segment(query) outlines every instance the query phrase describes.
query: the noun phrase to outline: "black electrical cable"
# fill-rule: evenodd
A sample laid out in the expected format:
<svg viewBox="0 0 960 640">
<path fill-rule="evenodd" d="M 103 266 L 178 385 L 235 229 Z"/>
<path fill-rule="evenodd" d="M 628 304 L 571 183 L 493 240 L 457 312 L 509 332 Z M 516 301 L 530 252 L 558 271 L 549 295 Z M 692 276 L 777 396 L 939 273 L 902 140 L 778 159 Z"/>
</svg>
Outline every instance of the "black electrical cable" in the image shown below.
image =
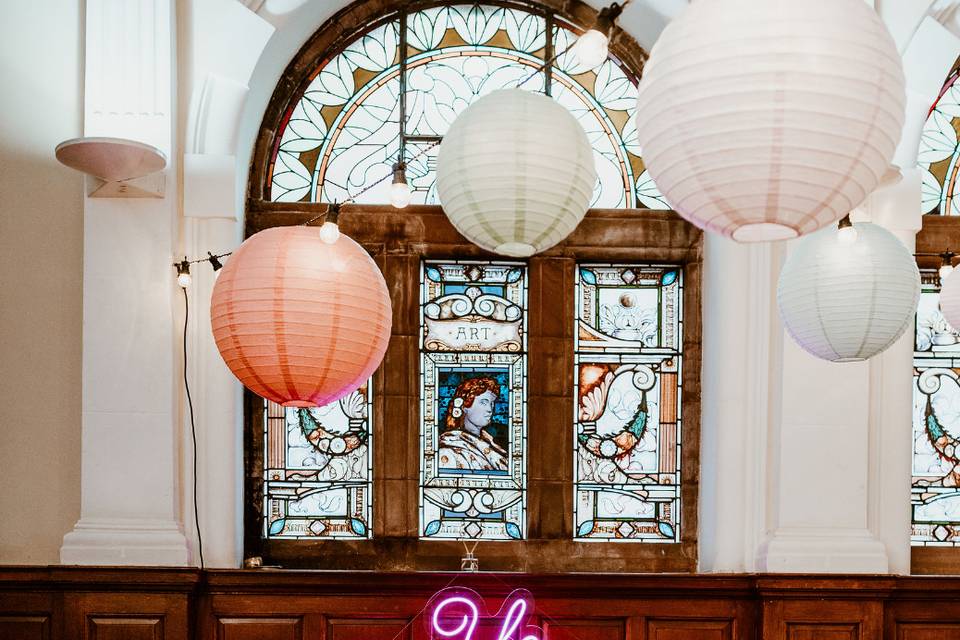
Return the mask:
<svg viewBox="0 0 960 640">
<path fill-rule="evenodd" d="M 193 503 L 200 564 L 200 568 L 204 570 L 204 563 L 202 537 L 200 528 L 198 506 L 198 484 L 197 461 L 197 444 L 195 418 L 187 371 L 187 333 L 189 314 L 189 301 L 186 288 L 182 286 L 185 306 L 183 337 L 183 377 L 190 415 L 193 452 Z"/>
</svg>

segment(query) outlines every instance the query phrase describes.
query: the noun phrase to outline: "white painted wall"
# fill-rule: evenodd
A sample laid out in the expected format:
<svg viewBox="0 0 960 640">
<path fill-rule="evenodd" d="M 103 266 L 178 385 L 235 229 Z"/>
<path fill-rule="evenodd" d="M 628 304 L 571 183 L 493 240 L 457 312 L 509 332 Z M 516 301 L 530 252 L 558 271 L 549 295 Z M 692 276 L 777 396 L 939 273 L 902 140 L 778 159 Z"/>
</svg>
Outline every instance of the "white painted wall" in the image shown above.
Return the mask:
<svg viewBox="0 0 960 640">
<path fill-rule="evenodd" d="M 0 258 L 5 287 L 0 288 L 0 466 L 9 484 L 0 494 L 0 513 L 18 516 L 0 519 L 0 563 L 56 563 L 58 545 L 84 506 L 84 514 L 63 550 L 69 562 L 182 563 L 192 542 L 190 468 L 179 379 L 179 326 L 182 304 L 169 263 L 175 255 L 227 250 L 237 243 L 248 161 L 263 110 L 284 67 L 305 40 L 347 1 L 135 0 L 141 7 L 175 8 L 175 60 L 154 60 L 146 71 L 172 94 L 172 108 L 156 107 L 147 119 L 112 118 L 110 104 L 121 104 L 99 79 L 123 83 L 120 75 L 89 76 L 84 97 L 82 53 L 83 6 L 92 2 L 122 16 L 134 0 L 59 0 L 6 5 L 0 21 L 3 117 L 0 121 Z M 878 469 L 904 468 L 910 452 L 893 446 L 893 427 L 876 416 L 907 414 L 908 391 L 898 400 L 881 391 L 896 381 L 884 372 L 909 368 L 907 349 L 870 365 L 827 365 L 811 360 L 783 336 L 772 297 L 783 249 L 774 247 L 743 247 L 711 236 L 706 249 L 701 527 L 702 571 L 807 570 L 904 571 L 903 513 L 885 508 L 878 496 L 891 494 Z M 198 394 L 201 523 L 206 533 L 207 566 L 236 566 L 241 562 L 239 388 L 217 357 L 204 313 L 213 278 L 199 269 L 193 290 L 190 375 Z M 156 144 L 173 154 L 164 201 L 84 202 L 81 177 L 55 164 L 51 150 L 62 139 L 79 135 L 85 97 L 88 127 L 106 135 L 122 124 L 135 133 L 158 123 Z M 648 48 L 685 0 L 639 0 L 628 7 L 620 24 Z M 875 4 L 895 29 L 900 50 L 911 52 L 912 31 L 924 13 L 910 0 L 882 0 Z M 120 316 L 151 336 L 151 352 L 116 352 L 108 327 L 117 299 Z M 122 461 L 136 481 L 111 492 L 111 461 Z M 927 100 L 928 82 L 907 72 L 915 107 Z M 82 299 L 100 301 L 86 313 L 91 324 L 81 338 Z M 910 59 L 920 67 L 929 56 L 953 57 L 924 49 Z M 83 500 L 80 495 L 81 401 L 83 412 Z M 98 249 L 85 266 L 81 259 L 85 231 L 88 246 Z M 828 539 L 837 560 L 823 559 L 821 539 Z M 138 41 L 122 37 L 115 46 L 137 48 Z M 86 367 L 81 395 L 81 344 Z M 112 44 L 97 40 L 95 49 L 107 52 Z M 138 508 L 145 494 L 151 508 Z"/>
<path fill-rule="evenodd" d="M 82 0 L 48 0 L 44 2 L 7 2 L 0 13 L 0 168 L 0 392 L 0 466 L 4 477 L 0 498 L 0 563 L 56 563 L 63 535 L 78 517 L 80 506 L 80 443 L 83 196 L 81 176 L 57 163 L 52 152 L 57 143 L 80 134 L 82 122 Z"/>
</svg>

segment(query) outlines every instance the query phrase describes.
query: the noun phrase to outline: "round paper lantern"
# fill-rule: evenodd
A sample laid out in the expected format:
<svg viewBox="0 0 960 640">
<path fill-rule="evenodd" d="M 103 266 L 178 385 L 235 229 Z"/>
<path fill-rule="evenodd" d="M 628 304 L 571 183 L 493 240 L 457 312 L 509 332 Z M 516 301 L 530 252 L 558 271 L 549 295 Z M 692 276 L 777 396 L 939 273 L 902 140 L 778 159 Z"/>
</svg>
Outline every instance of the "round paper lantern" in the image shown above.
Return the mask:
<svg viewBox="0 0 960 640">
<path fill-rule="evenodd" d="M 862 0 L 714 0 L 693 2 L 667 26 L 652 49 L 639 86 L 637 130 L 644 163 L 664 197 L 680 215 L 701 228 L 744 242 L 782 240 L 804 235 L 836 221 L 863 202 L 888 169 L 904 123 L 905 83 L 900 57 L 893 40 L 875 11 Z"/>
<path fill-rule="evenodd" d="M 324 406 L 346 395 L 366 381 L 382 360 L 390 337 L 392 320 L 389 293 L 380 270 L 364 249 L 343 233 L 332 245 L 321 241 L 317 228 L 296 226 L 269 228 L 248 238 L 233 254 L 220 273 L 212 293 L 211 320 L 215 342 L 227 366 L 247 388 L 265 398 L 285 406 L 298 407 Z"/>
<path fill-rule="evenodd" d="M 455 228 L 472 242 L 485 249 L 507 256 L 526 257 L 554 246 L 570 234 L 584 216 L 592 199 L 597 176 L 592 147 L 583 128 L 566 108 L 548 97 L 519 89 L 506 89 L 493 92 L 477 100 L 460 114 L 444 136 L 438 152 L 437 189 L 443 209 Z"/>
<path fill-rule="evenodd" d="M 853 243 L 843 241 L 834 228 L 824 229 L 801 240 L 785 262 L 779 279 L 777 297 L 781 317 L 788 332 L 798 345 L 815 357 L 836 362 L 846 362 L 864 360 L 880 353 L 897 340 L 912 323 L 920 293 L 920 276 L 912 254 L 892 233 L 873 223 L 856 223 L 857 238 Z"/>
<path fill-rule="evenodd" d="M 944 317 L 951 328 L 960 327 L 960 276 L 957 276 L 957 269 L 955 269 L 942 279 L 939 301 L 940 309 Z"/>
</svg>

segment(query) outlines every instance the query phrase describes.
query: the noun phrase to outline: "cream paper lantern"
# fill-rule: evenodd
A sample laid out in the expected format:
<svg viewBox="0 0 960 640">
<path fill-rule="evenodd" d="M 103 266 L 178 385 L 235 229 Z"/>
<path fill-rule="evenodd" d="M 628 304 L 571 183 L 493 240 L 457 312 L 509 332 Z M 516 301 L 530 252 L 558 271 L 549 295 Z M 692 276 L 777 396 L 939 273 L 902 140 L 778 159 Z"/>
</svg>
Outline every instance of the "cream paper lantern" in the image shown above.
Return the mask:
<svg viewBox="0 0 960 640">
<path fill-rule="evenodd" d="M 568 236 L 583 218 L 591 202 L 597 177 L 592 147 L 583 128 L 566 108 L 546 96 L 519 89 L 502 89 L 480 98 L 461 113 L 448 129 L 439 148 L 437 164 L 437 190 L 444 211 L 457 230 L 472 242 L 489 251 L 512 257 L 526 257 L 550 248 Z"/>
<path fill-rule="evenodd" d="M 894 42 L 873 8 L 861 0 L 700 0 L 692 3 L 666 27 L 651 51 L 640 82 L 637 117 L 638 140 L 646 167 L 668 202 L 679 214 L 699 227 L 744 242 L 782 240 L 804 235 L 835 222 L 860 204 L 877 185 L 891 161 L 904 122 L 905 84 L 901 60 Z"/>
<path fill-rule="evenodd" d="M 945 277 L 941 276 L 941 288 L 939 296 L 939 303 L 940 309 L 945 319 L 951 328 L 960 327 L 960 276 L 957 275 L 957 269 L 953 269 Z"/>
<path fill-rule="evenodd" d="M 802 239 L 794 248 L 783 267 L 778 284 L 777 298 L 781 317 L 788 332 L 798 345 L 816 357 L 835 362 L 847 362 L 865 360 L 882 352 L 897 340 L 912 323 L 920 293 L 920 276 L 913 256 L 895 236 L 885 229 L 872 223 L 854 223 L 857 239 L 848 243 L 839 237 L 836 228 L 827 228 Z"/>
</svg>

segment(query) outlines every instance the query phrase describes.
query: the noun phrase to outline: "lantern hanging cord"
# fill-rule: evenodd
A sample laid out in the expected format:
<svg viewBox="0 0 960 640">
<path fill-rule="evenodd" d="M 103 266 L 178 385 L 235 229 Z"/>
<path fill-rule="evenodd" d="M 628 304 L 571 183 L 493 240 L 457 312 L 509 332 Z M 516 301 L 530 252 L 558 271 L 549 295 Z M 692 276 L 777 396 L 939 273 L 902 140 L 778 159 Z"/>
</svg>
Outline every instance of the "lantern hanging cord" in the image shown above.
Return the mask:
<svg viewBox="0 0 960 640">
<path fill-rule="evenodd" d="M 205 569 L 201 531 L 199 519 L 198 499 L 197 446 L 195 417 L 191 393 L 188 380 L 187 339 L 187 334 L 189 315 L 189 299 L 186 287 L 182 287 L 185 309 L 183 335 L 183 380 L 188 403 L 191 426 L 191 430 L 193 454 L 193 502 L 200 568 Z"/>
</svg>

